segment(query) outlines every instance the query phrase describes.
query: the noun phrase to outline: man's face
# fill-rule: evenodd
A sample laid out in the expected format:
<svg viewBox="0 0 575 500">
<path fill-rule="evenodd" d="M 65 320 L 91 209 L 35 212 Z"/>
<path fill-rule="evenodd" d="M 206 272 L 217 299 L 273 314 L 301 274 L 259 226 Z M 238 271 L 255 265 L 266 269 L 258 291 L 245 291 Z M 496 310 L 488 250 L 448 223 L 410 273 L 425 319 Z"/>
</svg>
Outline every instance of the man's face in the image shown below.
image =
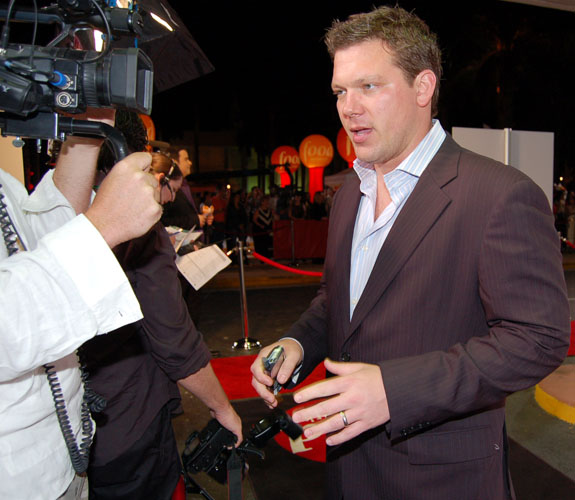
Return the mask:
<svg viewBox="0 0 575 500">
<path fill-rule="evenodd" d="M 426 116 L 417 98 L 418 86 L 409 84 L 401 70 L 394 64 L 390 53 L 379 40 L 371 40 L 337 51 L 334 58 L 332 85 L 334 93 L 337 97 L 337 108 L 342 124 L 354 146 L 357 157 L 361 160 L 381 167 L 384 172 L 392 171 L 414 149 L 421 139 L 422 121 Z M 430 115 L 427 119 L 427 131 L 431 124 Z"/>
<path fill-rule="evenodd" d="M 178 154 L 178 165 L 183 174 L 184 177 L 188 176 L 191 172 L 191 168 L 192 164 L 187 150 L 181 149 Z"/>
</svg>

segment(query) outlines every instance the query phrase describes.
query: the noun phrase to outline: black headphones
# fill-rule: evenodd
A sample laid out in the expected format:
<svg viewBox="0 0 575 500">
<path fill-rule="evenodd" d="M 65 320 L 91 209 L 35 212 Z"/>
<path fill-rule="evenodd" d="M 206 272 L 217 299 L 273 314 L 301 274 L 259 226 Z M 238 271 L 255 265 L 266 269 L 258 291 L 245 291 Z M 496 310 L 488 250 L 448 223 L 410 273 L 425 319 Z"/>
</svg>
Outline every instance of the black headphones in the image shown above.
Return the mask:
<svg viewBox="0 0 575 500">
<path fill-rule="evenodd" d="M 172 160 L 172 164 L 170 169 L 168 173 L 160 180 L 160 184 L 163 186 L 169 186 L 169 183 L 171 179 L 172 181 L 172 176 L 174 172 L 176 165 Z"/>
</svg>

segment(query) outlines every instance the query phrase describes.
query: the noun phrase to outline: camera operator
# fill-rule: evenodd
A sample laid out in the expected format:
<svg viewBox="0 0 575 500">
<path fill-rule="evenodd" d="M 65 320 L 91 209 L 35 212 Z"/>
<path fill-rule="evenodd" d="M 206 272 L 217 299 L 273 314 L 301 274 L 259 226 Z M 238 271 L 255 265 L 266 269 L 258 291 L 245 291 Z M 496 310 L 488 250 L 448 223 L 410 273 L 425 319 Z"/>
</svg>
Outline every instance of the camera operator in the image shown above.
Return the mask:
<svg viewBox="0 0 575 500">
<path fill-rule="evenodd" d="M 55 395 L 63 398 L 69 419 L 73 447 L 91 437 L 90 420 L 81 418 L 84 389 L 75 350 L 90 338 L 111 331 L 142 317 L 138 302 L 127 279 L 110 248 L 145 233 L 161 216 L 156 180 L 148 172 L 150 155 L 143 153 L 130 155 L 116 165 L 101 186 L 91 205 L 92 188 L 101 140 L 71 137 L 64 144 L 55 170 L 47 173 L 30 196 L 20 183 L 0 168 L 0 218 L 4 240 L 0 247 L 0 383 L 0 498 L 48 499 L 78 498 L 82 487 L 82 478 L 75 474 L 57 414 L 50 385 L 55 384 Z M 47 376 L 45 364 L 50 364 L 51 384 Z"/>
<path fill-rule="evenodd" d="M 112 334 L 92 339 L 83 346 L 82 351 L 89 375 L 89 386 L 108 401 L 106 409 L 94 415 L 97 426 L 88 467 L 89 500 L 137 500 L 144 498 L 170 500 L 181 475 L 182 468 L 171 419 L 181 400 L 178 384 L 196 397 L 224 427 L 237 436 L 237 444 L 242 441 L 241 420 L 231 405 L 210 364 L 210 351 L 192 320 L 182 296 L 175 259 L 174 248 L 163 225 L 158 222 L 143 236 L 118 246 L 114 251 L 130 281 L 144 313 L 143 320 L 124 326 Z M 168 157 L 160 153 L 152 153 L 152 172 L 161 187 L 160 202 L 166 203 L 173 199 L 182 181 L 182 172 Z M 142 150 L 147 142 L 146 129 L 137 114 L 121 110 L 116 117 L 116 128 L 124 134 L 130 151 Z M 104 171 L 109 159 L 103 154 L 99 160 Z"/>
</svg>

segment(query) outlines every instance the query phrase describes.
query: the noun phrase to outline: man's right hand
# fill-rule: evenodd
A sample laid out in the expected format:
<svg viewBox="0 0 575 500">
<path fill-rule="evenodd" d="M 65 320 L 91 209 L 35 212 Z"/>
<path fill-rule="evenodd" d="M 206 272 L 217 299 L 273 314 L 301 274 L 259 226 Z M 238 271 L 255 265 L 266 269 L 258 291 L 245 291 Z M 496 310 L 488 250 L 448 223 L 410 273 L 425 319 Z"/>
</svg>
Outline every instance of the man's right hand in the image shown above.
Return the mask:
<svg viewBox="0 0 575 500">
<path fill-rule="evenodd" d="M 276 378 L 280 384 L 285 384 L 291 377 L 296 368 L 303 361 L 303 353 L 300 344 L 294 340 L 290 339 L 283 339 L 262 349 L 258 356 L 251 366 L 252 377 L 252 385 L 267 405 L 271 408 L 275 408 L 278 402 L 271 389 L 273 385 L 274 381 L 265 371 L 262 358 L 267 357 L 274 348 L 279 345 L 283 346 L 284 350 L 284 354 L 278 361 L 279 369 Z"/>
<path fill-rule="evenodd" d="M 210 410 L 210 413 L 213 418 L 216 418 L 221 425 L 233 433 L 237 438 L 236 447 L 240 445 L 243 441 L 242 427 L 242 423 L 240 418 L 236 412 L 230 404 L 225 410 L 219 411 Z"/>
<path fill-rule="evenodd" d="M 159 203 L 159 190 L 158 181 L 147 171 L 151 163 L 151 156 L 147 153 L 134 153 L 116 164 L 103 181 L 92 204 L 85 215 L 98 230 L 111 248 L 121 243 L 145 234 L 161 217 L 162 209 Z"/>
</svg>

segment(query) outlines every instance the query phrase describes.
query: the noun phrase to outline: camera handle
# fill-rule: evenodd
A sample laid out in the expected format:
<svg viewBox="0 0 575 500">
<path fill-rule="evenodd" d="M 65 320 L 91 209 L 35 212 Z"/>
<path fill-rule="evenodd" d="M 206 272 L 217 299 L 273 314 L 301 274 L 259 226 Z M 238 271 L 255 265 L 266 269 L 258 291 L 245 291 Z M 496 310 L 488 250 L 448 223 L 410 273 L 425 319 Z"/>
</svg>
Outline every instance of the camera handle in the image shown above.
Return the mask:
<svg viewBox="0 0 575 500">
<path fill-rule="evenodd" d="M 111 146 L 116 161 L 120 161 L 128 155 L 128 147 L 124 135 L 117 129 L 105 123 L 93 121 L 75 119 L 51 112 L 40 112 L 33 116 L 23 117 L 7 113 L 0 113 L 0 128 L 3 136 L 14 136 L 21 138 L 64 140 L 67 135 L 77 135 L 104 138 Z"/>
</svg>

